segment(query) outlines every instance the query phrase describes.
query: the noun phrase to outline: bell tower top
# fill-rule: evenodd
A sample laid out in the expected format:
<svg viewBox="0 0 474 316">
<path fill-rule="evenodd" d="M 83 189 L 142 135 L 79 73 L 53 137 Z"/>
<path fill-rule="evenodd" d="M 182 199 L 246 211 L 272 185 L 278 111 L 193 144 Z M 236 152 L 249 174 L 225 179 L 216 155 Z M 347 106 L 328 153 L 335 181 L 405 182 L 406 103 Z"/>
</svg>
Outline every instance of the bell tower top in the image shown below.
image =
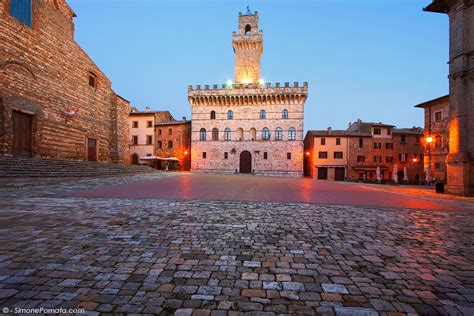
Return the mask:
<svg viewBox="0 0 474 316">
<path fill-rule="evenodd" d="M 262 31 L 258 29 L 258 10 L 252 13 L 247 6 L 247 11 L 245 15 L 239 12 L 238 23 L 238 33 L 233 32 L 233 47 L 235 55 L 235 67 L 234 72 L 235 82 L 241 84 L 258 83 L 260 79 L 260 61 L 263 50 L 263 38 Z"/>
</svg>

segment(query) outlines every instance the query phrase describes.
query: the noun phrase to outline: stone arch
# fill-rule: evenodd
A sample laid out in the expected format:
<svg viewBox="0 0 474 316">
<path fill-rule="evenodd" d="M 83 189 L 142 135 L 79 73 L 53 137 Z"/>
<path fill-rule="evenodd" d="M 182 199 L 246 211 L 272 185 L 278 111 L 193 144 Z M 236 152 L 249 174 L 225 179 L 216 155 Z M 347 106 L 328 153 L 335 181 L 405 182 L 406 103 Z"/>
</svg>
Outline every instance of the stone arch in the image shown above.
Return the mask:
<svg viewBox="0 0 474 316">
<path fill-rule="evenodd" d="M 249 129 L 249 139 L 252 140 L 256 140 L 256 129 L 252 127 L 252 128 Z"/>
<path fill-rule="evenodd" d="M 23 73 L 23 74 L 27 73 L 30 78 L 36 81 L 36 77 L 34 73 L 27 64 L 17 61 L 6 61 L 0 68 L 1 70 L 6 72 L 11 71 L 15 73 Z"/>
<path fill-rule="evenodd" d="M 237 130 L 237 140 L 240 141 L 244 140 L 244 133 L 243 129 L 239 127 Z"/>
<path fill-rule="evenodd" d="M 248 23 L 245 27 L 245 33 L 246 35 L 250 35 L 251 29 L 251 25 L 249 24 Z"/>
</svg>

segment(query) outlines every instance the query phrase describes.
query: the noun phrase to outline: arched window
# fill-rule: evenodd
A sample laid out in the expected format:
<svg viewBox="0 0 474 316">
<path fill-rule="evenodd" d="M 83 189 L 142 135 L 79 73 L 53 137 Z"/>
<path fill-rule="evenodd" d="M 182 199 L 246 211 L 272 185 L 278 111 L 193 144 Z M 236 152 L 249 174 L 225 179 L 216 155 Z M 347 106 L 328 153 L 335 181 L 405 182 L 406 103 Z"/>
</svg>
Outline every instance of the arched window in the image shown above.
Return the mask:
<svg viewBox="0 0 474 316">
<path fill-rule="evenodd" d="M 254 128 L 250 128 L 249 131 L 249 137 L 251 141 L 256 140 L 256 129 Z"/>
<path fill-rule="evenodd" d="M 157 145 L 158 149 L 161 149 L 162 147 L 162 141 L 158 141 Z"/>
<path fill-rule="evenodd" d="M 282 114 L 282 118 L 284 119 L 288 119 L 288 110 L 287 109 L 283 109 Z"/>
<path fill-rule="evenodd" d="M 202 128 L 201 127 L 199 134 L 199 138 L 201 141 L 205 141 L 206 139 L 206 129 Z"/>
<path fill-rule="evenodd" d="M 231 132 L 230 128 L 226 128 L 224 131 L 224 138 L 226 141 L 230 141 L 231 139 Z"/>
<path fill-rule="evenodd" d="M 216 119 L 216 112 L 215 111 L 211 111 L 210 114 L 210 119 Z"/>
<path fill-rule="evenodd" d="M 172 148 L 173 146 L 173 142 L 172 141 L 168 141 L 168 148 Z"/>
<path fill-rule="evenodd" d="M 213 128 L 212 133 L 212 140 L 217 141 L 219 137 L 219 132 L 217 128 Z"/>
<path fill-rule="evenodd" d="M 288 140 L 296 140 L 296 129 L 294 128 L 290 128 L 288 132 Z"/>
<path fill-rule="evenodd" d="M 260 119 L 265 119 L 266 117 L 266 111 L 265 110 L 261 110 L 260 113 Z"/>
<path fill-rule="evenodd" d="M 248 23 L 245 27 L 245 33 L 246 35 L 250 35 L 251 29 L 251 27 Z"/>
<path fill-rule="evenodd" d="M 262 134 L 262 140 L 269 140 L 270 138 L 270 131 L 266 126 L 264 129 L 263 127 Z"/>
<path fill-rule="evenodd" d="M 231 110 L 230 109 L 227 113 L 227 119 L 233 119 L 233 111 Z"/>
<path fill-rule="evenodd" d="M 276 127 L 275 134 L 275 140 L 282 140 L 282 136 L 283 132 L 282 128 L 278 127 L 277 129 Z"/>
<path fill-rule="evenodd" d="M 243 133 L 243 129 L 242 128 L 238 128 L 237 131 L 237 140 L 241 141 L 242 140 L 244 139 Z"/>
</svg>

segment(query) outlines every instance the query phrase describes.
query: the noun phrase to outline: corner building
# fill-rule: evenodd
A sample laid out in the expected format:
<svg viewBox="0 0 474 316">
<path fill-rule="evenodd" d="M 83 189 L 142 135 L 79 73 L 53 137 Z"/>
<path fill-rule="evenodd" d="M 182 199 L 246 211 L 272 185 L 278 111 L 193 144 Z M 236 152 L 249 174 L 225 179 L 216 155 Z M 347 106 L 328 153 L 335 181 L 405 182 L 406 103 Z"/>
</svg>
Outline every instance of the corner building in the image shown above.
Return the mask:
<svg viewBox="0 0 474 316">
<path fill-rule="evenodd" d="M 234 81 L 221 85 L 188 87 L 188 99 L 192 107 L 191 166 L 191 171 L 198 172 L 227 173 L 250 173 L 259 175 L 288 176 L 299 177 L 303 175 L 303 130 L 304 104 L 307 98 L 308 84 L 295 82 L 290 87 L 290 83 L 264 84 L 260 76 L 260 61 L 263 50 L 263 33 L 258 28 L 258 12 L 248 12 L 244 15 L 239 12 L 238 25 L 238 33 L 234 32 L 232 39 L 235 56 Z"/>
</svg>

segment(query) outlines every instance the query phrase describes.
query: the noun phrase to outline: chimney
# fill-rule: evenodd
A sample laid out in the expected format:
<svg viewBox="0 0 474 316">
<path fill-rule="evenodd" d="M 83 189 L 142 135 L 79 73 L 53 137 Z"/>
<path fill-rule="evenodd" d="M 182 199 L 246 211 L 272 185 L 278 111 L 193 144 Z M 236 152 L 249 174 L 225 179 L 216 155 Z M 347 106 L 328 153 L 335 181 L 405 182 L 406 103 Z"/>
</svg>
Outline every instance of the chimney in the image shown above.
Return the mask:
<svg viewBox="0 0 474 316">
<path fill-rule="evenodd" d="M 348 124 L 348 128 L 350 128 L 352 123 L 350 121 Z"/>
<path fill-rule="evenodd" d="M 357 119 L 357 123 L 359 124 L 362 123 L 361 119 Z"/>
<path fill-rule="evenodd" d="M 150 108 L 151 107 L 147 106 L 146 105 L 145 112 L 150 112 Z"/>
<path fill-rule="evenodd" d="M 331 127 L 328 127 L 327 130 L 328 135 L 331 135 L 332 129 Z"/>
<path fill-rule="evenodd" d="M 184 115 L 182 118 L 182 122 L 185 123 L 186 122 L 186 118 Z"/>
</svg>

